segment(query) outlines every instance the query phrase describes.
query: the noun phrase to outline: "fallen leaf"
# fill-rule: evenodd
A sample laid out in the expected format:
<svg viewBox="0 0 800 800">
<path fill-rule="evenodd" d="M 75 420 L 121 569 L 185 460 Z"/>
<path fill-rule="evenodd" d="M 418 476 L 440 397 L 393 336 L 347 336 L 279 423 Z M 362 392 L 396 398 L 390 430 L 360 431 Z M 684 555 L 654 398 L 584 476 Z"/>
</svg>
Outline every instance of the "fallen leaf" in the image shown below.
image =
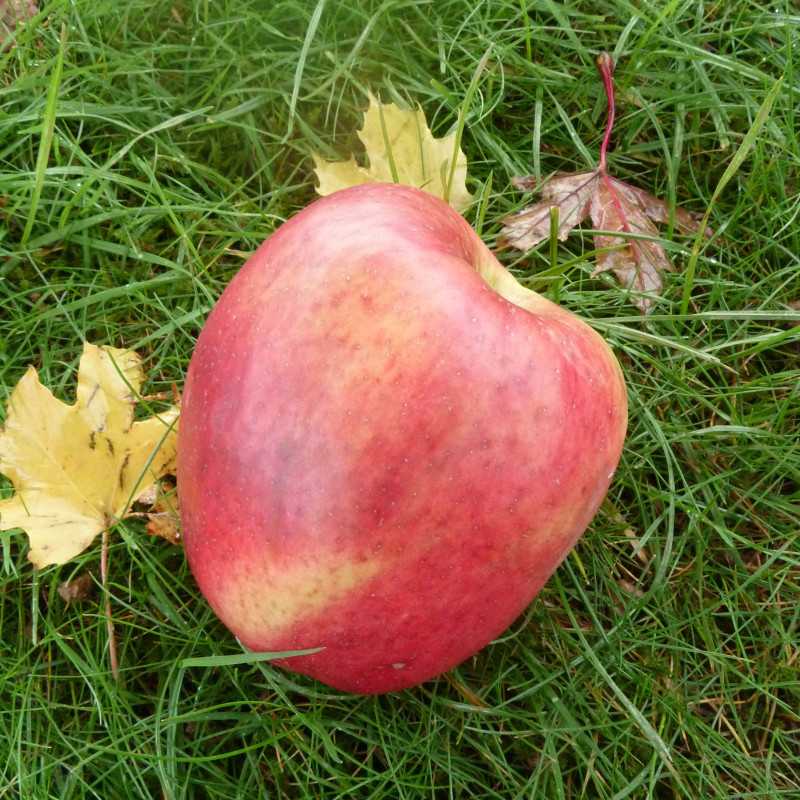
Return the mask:
<svg viewBox="0 0 800 800">
<path fill-rule="evenodd" d="M 659 294 L 663 287 L 662 273 L 674 269 L 659 239 L 655 222 L 668 222 L 670 211 L 664 202 L 638 188 L 616 179 L 598 169 L 590 172 L 556 174 L 541 186 L 542 200 L 533 206 L 507 218 L 500 241 L 522 250 L 529 250 L 550 236 L 550 208 L 558 208 L 558 239 L 565 240 L 572 229 L 590 217 L 594 228 L 599 231 L 617 231 L 629 235 L 624 237 L 597 233 L 594 238 L 598 255 L 594 275 L 612 269 L 622 285 L 641 294 Z M 676 209 L 675 220 L 678 227 L 686 233 L 697 230 L 698 224 L 694 217 L 681 209 Z M 653 300 L 643 295 L 633 301 L 644 311 L 651 310 Z M 529 186 L 529 179 L 524 178 L 514 181 L 518 185 Z"/>
<path fill-rule="evenodd" d="M 611 269 L 623 286 L 637 293 L 633 302 L 644 312 L 649 312 L 653 305 L 652 297 L 663 290 L 663 273 L 675 269 L 660 242 L 656 223 L 668 223 L 670 214 L 669 208 L 663 201 L 637 187 L 612 177 L 607 171 L 606 152 L 614 119 L 614 102 L 612 81 L 613 63 L 607 53 L 598 58 L 598 67 L 604 80 L 609 104 L 608 120 L 598 167 L 594 170 L 575 173 L 557 173 L 539 186 L 542 198 L 540 202 L 505 219 L 499 243 L 528 251 L 550 236 L 551 209 L 558 209 L 558 239 L 565 240 L 572 229 L 590 217 L 595 230 L 606 232 L 594 234 L 595 247 L 598 252 L 594 275 Z M 696 232 L 700 223 L 694 215 L 676 207 L 674 214 L 677 227 L 687 233 Z M 512 179 L 512 183 L 521 190 L 529 191 L 536 188 L 535 178 L 529 176 Z"/>
<path fill-rule="evenodd" d="M 57 590 L 59 595 L 66 604 L 82 601 L 90 595 L 94 584 L 90 573 L 84 573 L 71 580 L 67 580 L 60 583 Z"/>
<path fill-rule="evenodd" d="M 416 187 L 445 200 L 458 211 L 466 209 L 473 199 L 466 187 L 467 163 L 465 154 L 457 146 L 455 132 L 438 139 L 432 135 L 421 107 L 414 110 L 403 109 L 394 103 L 382 104 L 370 94 L 369 107 L 365 112 L 362 128 L 356 133 L 365 147 L 367 166 L 360 166 L 352 156 L 347 162 L 327 162 L 316 153 L 312 154 L 318 183 L 317 192 L 323 196 L 338 190 L 365 183 L 392 182 Z"/>
<path fill-rule="evenodd" d="M 0 471 L 12 481 L 17 494 L 0 502 L 0 530 L 23 528 L 30 538 L 29 560 L 37 567 L 65 563 L 88 547 L 97 535 L 124 516 L 133 500 L 151 487 L 162 475 L 173 472 L 176 453 L 176 422 L 179 411 L 174 407 L 158 415 L 134 423 L 135 405 L 144 376 L 139 356 L 132 351 L 86 344 L 80 361 L 76 402 L 70 406 L 54 398 L 50 391 L 41 384 L 35 369 L 30 368 L 14 389 L 9 400 L 4 431 L 0 432 Z"/>
<path fill-rule="evenodd" d="M 181 534 L 180 519 L 177 493 L 174 484 L 167 479 L 159 482 L 156 488 L 157 493 L 150 504 L 151 510 L 146 513 L 147 519 L 146 530 L 149 535 L 162 538 L 174 545 L 181 545 Z M 137 503 L 142 504 L 147 498 L 140 497 Z"/>
<path fill-rule="evenodd" d="M 179 518 L 176 514 L 169 512 L 159 514 L 151 513 L 146 528 L 148 534 L 157 537 L 162 538 L 174 545 L 181 545 L 181 539 Z"/>
</svg>

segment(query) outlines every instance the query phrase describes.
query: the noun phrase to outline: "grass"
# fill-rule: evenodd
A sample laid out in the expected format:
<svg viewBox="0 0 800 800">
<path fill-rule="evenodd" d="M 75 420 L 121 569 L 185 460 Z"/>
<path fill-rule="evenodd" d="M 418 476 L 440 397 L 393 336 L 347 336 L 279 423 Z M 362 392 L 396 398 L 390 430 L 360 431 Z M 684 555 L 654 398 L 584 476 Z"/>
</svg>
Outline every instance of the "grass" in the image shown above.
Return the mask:
<svg viewBox="0 0 800 800">
<path fill-rule="evenodd" d="M 6 395 L 31 362 L 58 395 L 70 397 L 82 340 L 135 348 L 146 357 L 153 392 L 180 383 L 204 316 L 249 251 L 315 195 L 308 153 L 348 154 L 367 90 L 421 104 L 438 133 L 462 121 L 473 189 L 484 197 L 481 235 L 492 244 L 504 215 L 529 201 L 510 187 L 511 175 L 583 168 L 597 156 L 606 102 L 592 62 L 602 48 L 618 57 L 619 114 L 609 166 L 617 175 L 689 209 L 709 212 L 716 236 L 698 252 L 685 314 L 680 310 L 692 240 L 665 234 L 678 268 L 650 318 L 642 318 L 609 276 L 592 277 L 591 236 L 577 232 L 557 248 L 559 268 L 553 271 L 548 245 L 506 261 L 524 281 L 591 320 L 617 348 L 630 390 L 630 430 L 624 456 L 607 501 L 582 541 L 521 619 L 498 641 L 444 678 L 394 696 L 350 697 L 260 663 L 229 663 L 240 650 L 200 597 L 179 550 L 149 539 L 135 521 L 118 529 L 110 555 L 110 583 L 122 671 L 119 685 L 110 676 L 99 596 L 67 607 L 56 594 L 59 582 L 88 570 L 98 580 L 97 546 L 62 568 L 36 573 L 27 565 L 25 537 L 3 534 L 0 587 L 0 798 L 594 798 L 786 798 L 800 795 L 800 457 L 798 419 L 800 408 L 800 263 L 799 19 L 792 2 L 594 2 L 415 0 L 324 2 L 55 0 L 0 58 L 0 380 Z M 748 156 L 716 197 L 715 189 L 776 81 L 784 81 Z M 487 56 L 471 102 L 464 102 L 478 63 Z"/>
</svg>

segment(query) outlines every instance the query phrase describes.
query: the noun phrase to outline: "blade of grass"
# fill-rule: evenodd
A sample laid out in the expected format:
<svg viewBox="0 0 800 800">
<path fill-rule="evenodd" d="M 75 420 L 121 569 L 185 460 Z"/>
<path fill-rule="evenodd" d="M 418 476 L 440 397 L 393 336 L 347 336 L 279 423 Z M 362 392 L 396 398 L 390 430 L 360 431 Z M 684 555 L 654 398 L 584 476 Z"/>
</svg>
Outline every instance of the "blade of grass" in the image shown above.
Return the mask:
<svg viewBox="0 0 800 800">
<path fill-rule="evenodd" d="M 291 95 L 289 103 L 289 120 L 285 140 L 289 139 L 293 132 L 297 105 L 304 72 L 312 42 L 314 38 L 327 0 L 318 0 L 310 19 L 296 65 Z"/>
<path fill-rule="evenodd" d="M 54 136 L 57 105 L 62 76 L 64 57 L 67 40 L 67 25 L 62 25 L 57 55 L 48 88 L 41 129 L 39 146 L 34 176 L 34 186 L 26 223 L 20 241 L 23 246 L 27 243 L 34 225 L 44 185 L 46 171 Z"/>
<path fill-rule="evenodd" d="M 705 232 L 714 206 L 725 187 L 736 174 L 747 157 L 763 126 L 768 119 L 770 112 L 783 84 L 782 76 L 773 85 L 761 104 L 754 121 L 738 148 L 717 184 L 694 238 L 691 254 L 685 270 L 683 292 L 680 310 L 682 314 L 687 314 L 694 282 L 697 263 L 702 245 L 706 238 Z"/>
<path fill-rule="evenodd" d="M 314 648 L 292 651 L 270 652 L 257 653 L 253 652 L 223 656 L 192 657 L 184 659 L 180 662 L 180 667 L 185 669 L 197 667 L 210 668 L 225 666 L 247 665 L 262 662 L 314 654 L 322 651 L 324 648 Z"/>
</svg>

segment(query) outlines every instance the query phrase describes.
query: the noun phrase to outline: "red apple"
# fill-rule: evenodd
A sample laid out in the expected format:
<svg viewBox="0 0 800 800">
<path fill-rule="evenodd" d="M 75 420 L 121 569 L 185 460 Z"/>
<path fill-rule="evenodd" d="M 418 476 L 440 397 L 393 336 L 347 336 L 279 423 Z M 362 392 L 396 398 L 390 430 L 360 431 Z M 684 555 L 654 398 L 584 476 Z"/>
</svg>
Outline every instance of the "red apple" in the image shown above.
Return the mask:
<svg viewBox="0 0 800 800">
<path fill-rule="evenodd" d="M 347 691 L 376 694 L 411 686 L 448 670 L 497 637 L 526 607 L 581 535 L 602 501 L 619 458 L 626 426 L 626 394 L 620 368 L 604 340 L 579 318 L 522 286 L 500 265 L 463 218 L 442 201 L 414 188 L 374 183 L 349 189 L 316 201 L 279 228 L 248 261 L 222 295 L 199 337 L 186 380 L 180 428 L 178 480 L 186 550 L 197 583 L 217 614 L 245 646 L 258 652 L 323 647 L 320 653 L 286 659 L 281 665 Z"/>
</svg>

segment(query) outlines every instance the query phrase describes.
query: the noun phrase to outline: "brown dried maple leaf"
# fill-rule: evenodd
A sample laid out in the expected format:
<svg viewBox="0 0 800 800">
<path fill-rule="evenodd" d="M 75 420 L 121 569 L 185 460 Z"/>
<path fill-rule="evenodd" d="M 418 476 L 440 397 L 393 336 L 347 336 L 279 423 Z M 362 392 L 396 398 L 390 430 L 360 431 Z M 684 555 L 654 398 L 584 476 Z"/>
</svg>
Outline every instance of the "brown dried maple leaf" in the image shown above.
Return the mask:
<svg viewBox="0 0 800 800">
<path fill-rule="evenodd" d="M 64 581 L 59 584 L 57 590 L 59 595 L 67 605 L 87 599 L 93 590 L 94 584 L 91 574 L 84 573 L 73 579 Z"/>
<path fill-rule="evenodd" d="M 598 166 L 595 170 L 576 173 L 558 173 L 540 185 L 543 198 L 540 202 L 505 219 L 500 241 L 526 252 L 550 236 L 550 209 L 558 209 L 558 239 L 565 240 L 572 229 L 590 216 L 594 229 L 605 232 L 595 234 L 595 245 L 598 252 L 595 274 L 612 270 L 622 285 L 636 292 L 635 303 L 643 312 L 651 311 L 653 303 L 652 296 L 660 293 L 663 287 L 663 272 L 675 269 L 658 239 L 657 223 L 668 223 L 670 211 L 664 202 L 644 191 L 609 175 L 607 170 L 606 155 L 614 120 L 615 110 L 612 75 L 614 63 L 606 52 L 598 58 L 597 66 L 603 78 L 608 100 L 608 118 Z M 681 209 L 675 209 L 675 222 L 682 231 L 689 233 L 698 230 L 699 222 L 695 216 Z M 514 186 L 529 191 L 536 186 L 533 177 L 513 178 Z"/>
<path fill-rule="evenodd" d="M 162 538 L 174 545 L 181 545 L 181 528 L 177 494 L 173 483 L 165 479 L 157 487 L 153 496 L 148 496 L 144 500 L 152 509 L 146 513 L 147 520 L 146 529 L 149 535 Z"/>
</svg>

